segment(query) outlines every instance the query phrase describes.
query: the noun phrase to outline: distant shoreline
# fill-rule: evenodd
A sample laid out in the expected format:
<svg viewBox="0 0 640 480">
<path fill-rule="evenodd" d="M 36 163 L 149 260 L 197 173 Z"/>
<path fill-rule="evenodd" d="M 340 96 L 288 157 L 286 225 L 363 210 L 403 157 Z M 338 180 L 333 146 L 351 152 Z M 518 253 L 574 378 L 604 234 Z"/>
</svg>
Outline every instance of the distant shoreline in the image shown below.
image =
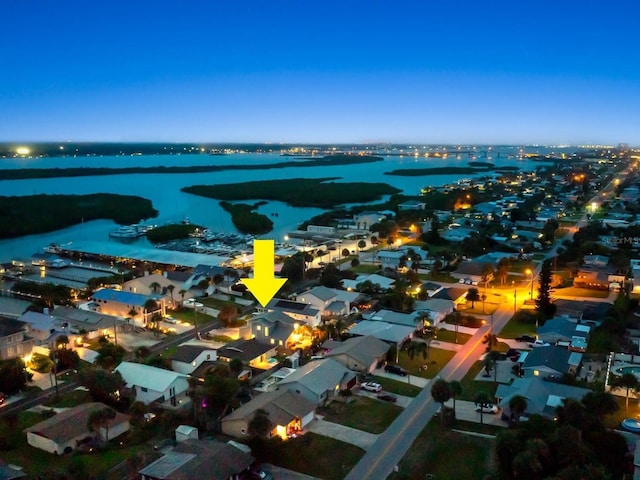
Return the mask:
<svg viewBox="0 0 640 480">
<path fill-rule="evenodd" d="M 37 168 L 15 169 L 0 169 L 0 180 L 18 180 L 27 179 L 96 176 L 131 174 L 177 174 L 214 172 L 230 170 L 264 170 L 293 167 L 319 167 L 369 163 L 383 161 L 383 158 L 378 156 L 338 154 L 307 160 L 293 160 L 268 164 L 253 165 L 249 164 L 189 166 L 180 167 L 176 166 L 168 167 L 161 166 L 149 167 L 130 167 L 116 168 L 96 167 L 68 168 Z"/>
</svg>

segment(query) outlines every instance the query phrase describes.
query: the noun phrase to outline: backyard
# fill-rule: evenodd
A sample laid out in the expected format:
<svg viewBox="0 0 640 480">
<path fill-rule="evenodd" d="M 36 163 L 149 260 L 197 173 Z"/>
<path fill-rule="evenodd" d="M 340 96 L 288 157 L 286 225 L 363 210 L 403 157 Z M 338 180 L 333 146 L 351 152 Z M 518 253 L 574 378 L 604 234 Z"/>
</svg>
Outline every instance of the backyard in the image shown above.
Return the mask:
<svg viewBox="0 0 640 480">
<path fill-rule="evenodd" d="M 371 433 L 378 434 L 384 432 L 402 411 L 402 408 L 387 402 L 381 401 L 359 396 L 354 396 L 346 403 L 334 401 L 327 406 L 318 408 L 317 413 L 323 416 L 325 420 L 354 428 Z"/>
<path fill-rule="evenodd" d="M 435 377 L 440 371 L 453 357 L 456 352 L 430 347 L 428 350 L 428 356 L 426 359 L 421 355 L 416 355 L 412 360 L 405 350 L 399 352 L 399 359 L 398 363 L 412 375 L 430 379 Z"/>
</svg>

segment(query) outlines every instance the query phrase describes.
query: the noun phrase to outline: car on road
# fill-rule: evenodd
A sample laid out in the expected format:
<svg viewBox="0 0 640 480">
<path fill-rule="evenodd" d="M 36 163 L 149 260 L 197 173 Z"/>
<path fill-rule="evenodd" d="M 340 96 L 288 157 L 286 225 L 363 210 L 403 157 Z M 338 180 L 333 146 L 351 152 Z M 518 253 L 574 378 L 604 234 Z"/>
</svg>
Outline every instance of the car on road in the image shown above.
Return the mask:
<svg viewBox="0 0 640 480">
<path fill-rule="evenodd" d="M 476 403 L 474 409 L 476 412 L 480 412 L 493 414 L 497 414 L 499 411 L 499 407 L 493 404 L 480 404 Z"/>
<path fill-rule="evenodd" d="M 403 377 L 408 375 L 408 372 L 403 368 L 398 365 L 388 364 L 385 367 L 385 372 L 395 374 Z"/>
<path fill-rule="evenodd" d="M 536 340 L 537 339 L 533 336 L 529 335 L 523 335 L 518 337 L 517 338 L 516 336 L 515 341 L 527 343 L 535 342 Z"/>
<path fill-rule="evenodd" d="M 361 388 L 364 390 L 376 393 L 382 391 L 382 387 L 379 383 L 371 382 L 366 382 L 361 384 Z"/>
<path fill-rule="evenodd" d="M 377 398 L 382 400 L 387 401 L 392 403 L 396 403 L 397 402 L 397 398 L 395 395 L 388 393 L 381 393 L 377 395 Z"/>
</svg>

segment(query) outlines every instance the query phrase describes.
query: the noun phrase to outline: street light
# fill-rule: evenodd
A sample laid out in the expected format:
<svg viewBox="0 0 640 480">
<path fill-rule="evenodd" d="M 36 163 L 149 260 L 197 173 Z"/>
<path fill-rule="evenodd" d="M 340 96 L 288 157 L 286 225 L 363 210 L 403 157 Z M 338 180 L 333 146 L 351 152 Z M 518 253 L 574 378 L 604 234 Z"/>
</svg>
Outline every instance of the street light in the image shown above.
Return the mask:
<svg viewBox="0 0 640 480">
<path fill-rule="evenodd" d="M 528 269 L 524 272 L 527 274 L 531 276 L 531 280 L 530 295 L 530 299 L 532 299 L 533 291 L 533 271 L 532 269 Z"/>
<path fill-rule="evenodd" d="M 514 286 L 514 315 L 516 312 L 516 307 L 517 295 L 517 291 L 515 287 L 515 283 L 516 282 L 512 281 L 512 286 Z"/>
</svg>

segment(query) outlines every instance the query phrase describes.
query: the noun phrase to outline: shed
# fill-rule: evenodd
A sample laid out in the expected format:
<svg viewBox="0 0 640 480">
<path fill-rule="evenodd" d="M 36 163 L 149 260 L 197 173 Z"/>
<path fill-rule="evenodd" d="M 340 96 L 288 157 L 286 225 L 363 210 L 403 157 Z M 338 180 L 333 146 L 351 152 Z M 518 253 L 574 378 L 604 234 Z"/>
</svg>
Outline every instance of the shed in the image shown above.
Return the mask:
<svg viewBox="0 0 640 480">
<path fill-rule="evenodd" d="M 188 439 L 193 439 L 198 440 L 199 436 L 198 428 L 188 425 L 179 425 L 175 430 L 175 437 L 177 442 L 182 442 Z"/>
</svg>

